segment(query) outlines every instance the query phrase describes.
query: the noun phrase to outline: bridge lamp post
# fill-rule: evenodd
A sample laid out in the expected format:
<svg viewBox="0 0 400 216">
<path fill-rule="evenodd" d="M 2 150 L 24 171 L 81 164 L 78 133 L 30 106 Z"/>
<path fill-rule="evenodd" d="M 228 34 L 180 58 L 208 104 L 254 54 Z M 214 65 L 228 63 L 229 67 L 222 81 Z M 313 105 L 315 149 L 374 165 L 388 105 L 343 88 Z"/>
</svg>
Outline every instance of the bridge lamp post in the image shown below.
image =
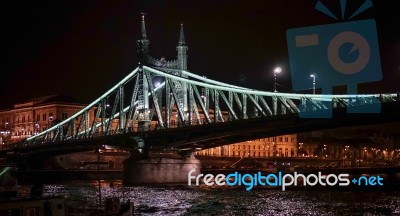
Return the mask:
<svg viewBox="0 0 400 216">
<path fill-rule="evenodd" d="M 278 66 L 279 67 L 275 67 L 274 70 L 274 92 L 277 92 L 277 74 L 280 74 L 282 72 L 282 68 Z"/>
<path fill-rule="evenodd" d="M 313 94 L 315 94 L 316 80 L 316 74 L 311 74 L 310 77 L 313 78 L 313 84 L 312 82 L 313 85 L 313 89 L 312 87 L 313 91 Z"/>
</svg>

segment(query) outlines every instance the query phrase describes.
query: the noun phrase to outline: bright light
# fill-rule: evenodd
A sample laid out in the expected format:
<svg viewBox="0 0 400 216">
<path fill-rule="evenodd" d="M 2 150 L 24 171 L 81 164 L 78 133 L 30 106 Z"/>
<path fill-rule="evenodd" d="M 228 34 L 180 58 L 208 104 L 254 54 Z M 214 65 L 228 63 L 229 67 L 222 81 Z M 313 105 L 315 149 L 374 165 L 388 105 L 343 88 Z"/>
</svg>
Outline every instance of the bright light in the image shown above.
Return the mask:
<svg viewBox="0 0 400 216">
<path fill-rule="evenodd" d="M 156 88 L 160 86 L 160 82 L 156 82 L 155 85 Z"/>
<path fill-rule="evenodd" d="M 282 68 L 278 66 L 278 68 L 277 66 L 274 70 L 274 73 L 278 73 L 278 74 L 282 72 Z"/>
<path fill-rule="evenodd" d="M 311 74 L 310 76 L 311 78 L 315 78 L 316 77 L 315 74 Z"/>
</svg>

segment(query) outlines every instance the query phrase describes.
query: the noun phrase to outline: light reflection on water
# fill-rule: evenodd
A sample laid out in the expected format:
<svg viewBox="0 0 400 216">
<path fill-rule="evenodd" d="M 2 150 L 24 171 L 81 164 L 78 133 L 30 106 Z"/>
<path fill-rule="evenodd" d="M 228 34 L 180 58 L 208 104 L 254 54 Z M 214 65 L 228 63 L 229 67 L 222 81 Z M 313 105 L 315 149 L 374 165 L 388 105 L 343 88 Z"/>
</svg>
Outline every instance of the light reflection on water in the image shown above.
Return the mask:
<svg viewBox="0 0 400 216">
<path fill-rule="evenodd" d="M 385 193 L 375 192 L 300 191 L 286 191 L 261 189 L 248 192 L 241 188 L 221 188 L 189 187 L 185 185 L 151 186 L 122 187 L 121 182 L 115 182 L 111 188 L 109 182 L 103 182 L 101 186 L 102 198 L 111 197 L 119 197 L 122 202 L 129 200 L 135 203 L 135 215 L 356 215 L 377 215 L 400 214 L 400 192 Z M 63 196 L 67 198 L 69 204 L 75 209 L 74 215 L 86 215 L 88 209 L 92 209 L 98 207 L 98 186 L 96 182 L 89 182 L 73 182 L 61 184 L 45 185 L 44 190 L 44 196 Z"/>
</svg>

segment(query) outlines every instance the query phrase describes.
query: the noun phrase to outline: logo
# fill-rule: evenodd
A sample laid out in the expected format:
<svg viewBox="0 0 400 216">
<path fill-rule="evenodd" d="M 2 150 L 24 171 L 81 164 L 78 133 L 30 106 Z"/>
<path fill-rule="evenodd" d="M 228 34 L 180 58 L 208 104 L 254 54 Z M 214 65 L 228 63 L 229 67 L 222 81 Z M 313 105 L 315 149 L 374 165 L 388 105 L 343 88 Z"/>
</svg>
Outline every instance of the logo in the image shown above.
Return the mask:
<svg viewBox="0 0 400 216">
<path fill-rule="evenodd" d="M 346 85 L 349 99 L 347 109 L 348 113 L 380 113 L 380 104 L 378 100 L 374 98 L 368 98 L 368 100 L 375 100 L 368 103 L 363 103 L 362 99 L 357 97 L 357 85 L 361 83 L 380 81 L 382 77 L 376 24 L 374 20 L 368 19 L 369 20 L 351 21 L 325 25 L 305 27 L 301 28 L 289 29 L 286 33 L 293 90 L 308 90 L 312 85 L 312 81 L 309 74 L 313 74 L 314 82 L 314 88 L 320 88 L 325 96 L 322 103 L 328 108 L 323 111 L 315 112 L 306 112 L 312 110 L 304 110 L 300 113 L 300 117 L 315 118 L 328 118 L 332 117 L 332 98 L 328 95 L 332 95 L 332 87 Z M 316 9 L 326 14 L 337 19 L 321 2 L 317 2 Z M 373 5 L 371 1 L 366 1 L 351 17 L 355 16 Z M 346 1 L 342 1 L 342 18 L 344 18 L 344 12 Z M 306 107 L 312 107 L 311 102 L 306 100 Z M 356 106 L 360 104 L 364 106 Z"/>
<path fill-rule="evenodd" d="M 270 173 L 266 175 L 260 172 L 253 174 L 248 174 L 250 173 L 243 174 L 236 172 L 226 175 L 222 174 L 218 174 L 215 176 L 212 174 L 205 174 L 192 175 L 196 170 L 194 169 L 188 172 L 188 185 L 191 186 L 193 181 L 195 186 L 199 186 L 202 180 L 204 185 L 209 186 L 240 186 L 244 186 L 248 192 L 257 186 L 266 187 L 264 186 L 273 187 L 281 187 L 284 192 L 288 186 L 322 186 L 326 187 L 333 186 L 349 186 L 350 184 L 349 174 L 334 174 L 322 175 L 321 171 L 316 174 L 310 174 L 306 175 L 295 172 L 292 174 L 283 174 L 282 172 L 274 173 Z M 383 186 L 383 178 L 379 176 L 371 176 L 369 177 L 363 176 L 356 178 L 352 178 L 351 182 L 357 186 Z"/>
</svg>

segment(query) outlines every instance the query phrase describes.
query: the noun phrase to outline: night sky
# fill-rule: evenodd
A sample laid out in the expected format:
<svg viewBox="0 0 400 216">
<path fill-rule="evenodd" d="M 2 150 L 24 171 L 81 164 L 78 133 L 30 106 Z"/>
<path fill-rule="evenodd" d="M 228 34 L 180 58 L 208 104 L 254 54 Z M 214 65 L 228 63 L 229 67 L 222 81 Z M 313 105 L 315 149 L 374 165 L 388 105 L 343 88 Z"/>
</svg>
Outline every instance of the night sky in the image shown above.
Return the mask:
<svg viewBox="0 0 400 216">
<path fill-rule="evenodd" d="M 256 1 L 208 0 L 196 1 L 192 0 L 144 1 L 102 1 L 87 0 L 83 1 L 6 1 L 1 8 L 2 56 L 0 83 L 0 108 L 4 109 L 17 102 L 23 102 L 31 98 L 54 94 L 67 94 L 87 102 L 91 102 L 114 85 L 137 66 L 136 41 L 139 37 L 140 27 L 140 12 L 147 12 L 146 19 L 147 34 L 150 41 L 150 54 L 158 58 L 175 59 L 180 23 L 184 24 L 186 40 L 189 50 L 189 70 L 216 80 L 262 90 L 272 90 L 274 65 L 284 65 L 284 71 L 278 78 L 280 91 L 291 92 L 291 85 L 286 40 L 286 30 L 292 28 L 333 23 L 339 22 L 314 9 L 317 0 L 264 0 Z M 396 92 L 400 90 L 400 37 L 399 28 L 400 16 L 396 1 L 390 0 L 374 1 L 374 6 L 351 20 L 356 20 L 373 18 L 377 20 L 383 75 L 383 81 L 360 87 L 361 92 Z M 347 19 L 365 0 L 349 0 L 346 12 Z M 322 0 L 336 15 L 340 16 L 340 0 Z"/>
</svg>

